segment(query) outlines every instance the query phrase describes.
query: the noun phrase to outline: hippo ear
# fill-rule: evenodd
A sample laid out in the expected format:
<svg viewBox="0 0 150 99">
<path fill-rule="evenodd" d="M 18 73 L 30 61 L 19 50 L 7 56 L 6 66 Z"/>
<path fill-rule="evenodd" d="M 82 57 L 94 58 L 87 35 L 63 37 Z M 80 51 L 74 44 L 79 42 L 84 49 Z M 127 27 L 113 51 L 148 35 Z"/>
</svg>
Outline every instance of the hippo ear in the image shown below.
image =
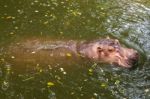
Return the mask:
<svg viewBox="0 0 150 99">
<path fill-rule="evenodd" d="M 115 40 L 115 44 L 120 45 L 119 41 L 116 39 Z"/>
<path fill-rule="evenodd" d="M 107 35 L 106 39 L 110 39 L 109 35 L 108 37 Z"/>
</svg>

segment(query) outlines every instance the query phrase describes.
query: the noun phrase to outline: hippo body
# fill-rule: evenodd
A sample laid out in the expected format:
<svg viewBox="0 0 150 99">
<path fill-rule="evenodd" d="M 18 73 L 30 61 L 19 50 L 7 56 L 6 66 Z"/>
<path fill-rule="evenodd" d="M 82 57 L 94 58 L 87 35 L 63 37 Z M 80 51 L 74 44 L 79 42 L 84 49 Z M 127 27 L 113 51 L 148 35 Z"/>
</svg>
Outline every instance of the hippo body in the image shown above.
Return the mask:
<svg viewBox="0 0 150 99">
<path fill-rule="evenodd" d="M 16 62 L 25 63 L 39 63 L 37 62 L 44 63 L 48 63 L 57 62 L 61 60 L 61 62 L 65 62 L 69 60 L 75 61 L 76 60 L 87 59 L 93 61 L 105 63 L 116 64 L 119 66 L 125 67 L 128 68 L 132 67 L 138 60 L 138 53 L 136 50 L 127 48 L 120 45 L 119 41 L 115 39 L 111 39 L 107 38 L 108 39 L 100 39 L 92 41 L 76 41 L 72 40 L 64 41 L 54 41 L 47 40 L 33 39 L 17 42 L 9 47 L 9 53 L 11 56 L 10 60 L 16 63 Z"/>
</svg>

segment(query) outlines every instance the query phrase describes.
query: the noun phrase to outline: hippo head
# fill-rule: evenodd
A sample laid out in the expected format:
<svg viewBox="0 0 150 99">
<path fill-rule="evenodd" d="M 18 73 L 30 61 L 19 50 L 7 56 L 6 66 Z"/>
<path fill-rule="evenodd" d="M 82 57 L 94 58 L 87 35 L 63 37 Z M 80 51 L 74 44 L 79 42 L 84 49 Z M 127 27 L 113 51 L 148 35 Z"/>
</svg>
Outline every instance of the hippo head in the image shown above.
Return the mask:
<svg viewBox="0 0 150 99">
<path fill-rule="evenodd" d="M 89 58 L 91 58 L 97 61 L 103 62 L 106 63 L 115 64 L 126 68 L 130 68 L 136 63 L 137 63 L 139 56 L 137 51 L 133 49 L 128 48 L 121 46 L 118 40 L 114 39 L 100 39 L 102 40 L 98 40 L 90 43 L 87 48 L 81 51 L 81 53 L 82 53 L 88 57 Z"/>
</svg>

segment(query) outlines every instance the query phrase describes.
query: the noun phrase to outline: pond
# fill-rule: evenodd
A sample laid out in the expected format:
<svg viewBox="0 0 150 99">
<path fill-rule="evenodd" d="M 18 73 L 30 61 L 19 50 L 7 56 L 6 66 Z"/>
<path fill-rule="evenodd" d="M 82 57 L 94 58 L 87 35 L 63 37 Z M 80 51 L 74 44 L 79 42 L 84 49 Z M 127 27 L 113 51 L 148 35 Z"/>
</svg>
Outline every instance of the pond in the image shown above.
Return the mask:
<svg viewBox="0 0 150 99">
<path fill-rule="evenodd" d="M 150 99 L 150 0 L 1 0 L 0 3 L 0 97 L 3 99 Z M 33 63 L 28 64 L 24 63 L 20 64 L 15 63 L 11 63 L 6 59 L 15 57 L 9 55 L 7 50 L 4 49 L 11 45 L 16 43 L 16 41 L 21 40 L 25 38 L 46 38 L 64 40 L 88 40 L 106 37 L 109 36 L 117 39 L 123 44 L 129 47 L 136 49 L 140 54 L 140 60 L 138 66 L 132 70 L 128 69 L 121 68 L 107 64 L 103 64 L 80 62 L 72 62 L 69 64 L 65 64 L 55 63 L 50 65 L 48 64 Z"/>
</svg>

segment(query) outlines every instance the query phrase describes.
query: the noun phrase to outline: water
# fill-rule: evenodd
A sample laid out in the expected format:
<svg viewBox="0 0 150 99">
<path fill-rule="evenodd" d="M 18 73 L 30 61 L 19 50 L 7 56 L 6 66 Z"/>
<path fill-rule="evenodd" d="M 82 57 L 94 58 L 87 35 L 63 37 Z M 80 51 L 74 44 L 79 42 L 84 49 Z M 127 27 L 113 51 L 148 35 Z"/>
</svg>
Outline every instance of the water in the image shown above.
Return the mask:
<svg viewBox="0 0 150 99">
<path fill-rule="evenodd" d="M 0 3 L 0 97 L 3 99 L 72 99 L 149 99 L 150 97 L 150 36 L 150 0 L 27 0 L 29 1 L 21 0 L 1 0 Z M 39 37 L 43 38 L 48 37 L 52 39 L 66 40 L 68 39 L 79 40 L 83 39 L 86 40 L 93 39 L 108 36 L 114 37 L 118 39 L 124 44 L 130 47 L 137 49 L 141 55 L 140 62 L 136 69 L 131 70 L 114 67 L 108 64 L 84 63 L 75 63 L 63 65 L 59 63 L 52 64 L 53 66 L 45 64 L 19 64 L 19 66 L 15 66 L 18 64 L 8 62 L 7 58 L 11 57 L 13 60 L 13 56 L 9 56 L 7 53 L 6 47 L 15 42 L 24 38 Z"/>
</svg>

